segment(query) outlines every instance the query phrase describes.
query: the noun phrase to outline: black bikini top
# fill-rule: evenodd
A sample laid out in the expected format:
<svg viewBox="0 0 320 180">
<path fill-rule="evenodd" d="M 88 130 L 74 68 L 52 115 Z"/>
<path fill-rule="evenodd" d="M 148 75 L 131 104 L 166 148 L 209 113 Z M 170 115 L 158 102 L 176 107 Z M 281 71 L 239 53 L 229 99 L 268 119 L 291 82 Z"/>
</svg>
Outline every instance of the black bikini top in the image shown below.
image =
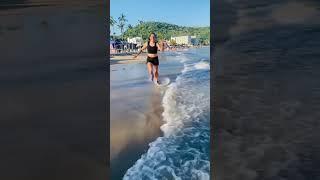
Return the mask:
<svg viewBox="0 0 320 180">
<path fill-rule="evenodd" d="M 150 46 L 149 42 L 150 43 L 148 40 L 147 50 L 149 54 L 157 54 L 158 49 L 156 44 L 156 42 L 154 46 Z"/>
</svg>

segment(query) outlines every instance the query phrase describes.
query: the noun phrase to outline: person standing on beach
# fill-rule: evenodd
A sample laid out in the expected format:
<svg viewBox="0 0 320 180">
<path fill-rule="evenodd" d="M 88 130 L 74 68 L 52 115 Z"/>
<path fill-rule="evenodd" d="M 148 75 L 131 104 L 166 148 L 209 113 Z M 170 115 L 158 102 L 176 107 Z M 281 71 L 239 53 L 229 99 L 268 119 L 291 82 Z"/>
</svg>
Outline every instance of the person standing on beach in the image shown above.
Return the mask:
<svg viewBox="0 0 320 180">
<path fill-rule="evenodd" d="M 164 51 L 163 44 L 162 40 L 159 44 L 156 40 L 156 35 L 155 33 L 151 33 L 149 37 L 149 41 L 145 43 L 136 56 L 135 54 L 134 57 L 135 59 L 143 50 L 147 49 L 148 54 L 147 55 L 147 62 L 146 62 L 150 80 L 156 82 L 154 83 L 160 84 L 159 77 L 158 67 L 159 65 L 159 61 L 157 51 L 158 53 L 158 48 L 160 51 Z"/>
</svg>

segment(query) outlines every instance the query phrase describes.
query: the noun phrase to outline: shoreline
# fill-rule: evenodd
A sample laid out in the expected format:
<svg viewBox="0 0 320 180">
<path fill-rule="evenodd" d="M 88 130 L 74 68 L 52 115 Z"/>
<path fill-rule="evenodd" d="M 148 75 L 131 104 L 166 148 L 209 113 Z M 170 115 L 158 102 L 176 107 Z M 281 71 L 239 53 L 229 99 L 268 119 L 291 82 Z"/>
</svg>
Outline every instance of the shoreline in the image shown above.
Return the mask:
<svg viewBox="0 0 320 180">
<path fill-rule="evenodd" d="M 161 126 L 165 123 L 162 114 L 164 112 L 164 108 L 162 104 L 164 93 L 163 89 L 158 88 L 148 80 L 148 76 L 145 64 L 146 53 L 142 53 L 136 60 L 129 59 L 133 56 L 124 55 L 110 58 L 111 65 L 110 72 L 110 131 L 110 146 L 111 179 L 122 179 L 126 172 L 140 159 L 142 155 L 146 153 L 150 147 L 149 144 L 164 135 Z M 160 53 L 159 56 L 162 56 L 163 60 L 159 69 L 162 76 L 170 78 L 173 83 L 177 76 L 179 75 L 184 67 L 180 60 L 181 57 L 177 56 L 169 56 Z"/>
<path fill-rule="evenodd" d="M 159 94 L 151 98 L 150 109 L 144 112 L 141 110 L 140 114 L 142 118 L 135 123 L 132 123 L 132 121 L 136 121 L 138 119 L 132 118 L 128 119 L 128 123 L 125 128 L 126 132 L 120 131 L 122 130 L 115 129 L 117 135 L 114 135 L 111 142 L 115 142 L 121 147 L 115 147 L 111 148 L 110 156 L 111 170 L 111 179 L 121 179 L 129 168 L 132 167 L 141 156 L 143 154 L 149 149 L 149 143 L 153 142 L 159 137 L 163 135 L 163 133 L 160 128 L 163 123 L 163 116 L 162 118 L 163 108 L 161 102 L 163 97 Z M 112 153 L 117 150 L 119 152 Z M 117 120 L 121 121 L 120 119 Z"/>
<path fill-rule="evenodd" d="M 145 80 L 146 73 L 144 64 L 134 63 L 120 63 L 113 66 L 117 70 L 111 71 L 110 94 L 110 104 L 113 104 L 110 108 L 110 147 L 111 179 L 121 179 L 129 168 L 134 165 L 137 160 L 148 150 L 149 144 L 163 134 L 160 127 L 163 123 L 162 112 L 163 112 L 162 101 L 162 95 L 159 89 L 152 84 Z"/>
<path fill-rule="evenodd" d="M 125 179 L 142 179 L 152 174 L 153 178 L 157 179 L 161 179 L 165 177 L 170 179 L 174 177 L 172 172 L 180 175 L 176 175 L 183 179 L 189 178 L 191 173 L 196 179 L 209 179 L 209 153 L 207 149 L 209 142 L 208 136 L 209 112 L 207 108 L 209 105 L 209 99 L 204 95 L 210 93 L 207 89 L 209 86 L 209 74 L 207 68 L 194 71 L 191 69 L 184 72 L 186 65 L 196 66 L 198 62 L 205 63 L 210 63 L 206 61 L 204 62 L 203 58 L 208 59 L 209 48 L 188 52 L 181 52 L 170 54 L 166 54 L 163 58 L 160 68 L 161 76 L 170 78 L 174 88 L 170 88 L 161 95 L 162 109 L 160 116 L 162 121 L 159 126 L 161 134 L 151 142 L 148 149 L 143 152 L 138 160 L 125 172 Z M 191 161 L 197 164 L 197 174 L 193 174 L 193 167 L 183 166 Z M 200 81 L 206 87 L 197 87 Z M 201 158 L 193 160 L 193 157 L 201 157 Z M 128 156 L 128 154 L 122 154 L 119 156 Z M 192 158 L 189 150 L 192 150 Z M 145 129 L 140 129 L 140 131 L 145 131 Z M 126 157 L 121 158 L 125 161 Z M 111 165 L 112 168 L 118 168 Z M 184 174 L 185 171 L 190 174 Z M 178 157 L 182 157 L 180 161 Z M 139 144 L 134 145 L 139 147 Z M 131 64 L 125 66 L 132 66 Z M 192 114 L 199 114 L 194 116 Z M 194 97 L 198 100 L 193 99 Z M 189 83 L 184 83 L 186 81 Z"/>
</svg>

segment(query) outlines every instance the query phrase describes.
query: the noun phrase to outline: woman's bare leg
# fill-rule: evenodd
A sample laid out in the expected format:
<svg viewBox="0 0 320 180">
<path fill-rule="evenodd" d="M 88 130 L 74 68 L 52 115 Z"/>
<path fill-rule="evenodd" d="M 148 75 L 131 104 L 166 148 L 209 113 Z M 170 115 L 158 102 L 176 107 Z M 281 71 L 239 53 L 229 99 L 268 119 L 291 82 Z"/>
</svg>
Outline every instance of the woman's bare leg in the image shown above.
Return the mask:
<svg viewBox="0 0 320 180">
<path fill-rule="evenodd" d="M 154 77 L 153 75 L 153 71 L 152 73 L 153 66 L 152 63 L 148 62 L 147 65 L 148 72 L 149 78 L 152 82 Z"/>
<path fill-rule="evenodd" d="M 158 70 L 158 66 L 154 65 L 153 68 L 154 66 L 154 76 L 156 83 L 158 80 L 159 74 Z"/>
</svg>

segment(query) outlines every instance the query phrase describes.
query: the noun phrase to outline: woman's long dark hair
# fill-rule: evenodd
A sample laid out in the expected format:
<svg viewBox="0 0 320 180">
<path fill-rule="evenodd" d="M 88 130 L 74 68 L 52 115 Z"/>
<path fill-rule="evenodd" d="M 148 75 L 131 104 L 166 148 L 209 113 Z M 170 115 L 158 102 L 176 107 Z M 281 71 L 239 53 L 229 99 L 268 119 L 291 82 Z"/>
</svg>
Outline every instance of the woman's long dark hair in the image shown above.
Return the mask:
<svg viewBox="0 0 320 180">
<path fill-rule="evenodd" d="M 157 43 L 157 37 L 156 33 L 152 32 L 153 33 L 150 33 L 148 40 L 150 43 L 150 36 L 153 34 L 155 37 L 155 43 Z"/>
</svg>

